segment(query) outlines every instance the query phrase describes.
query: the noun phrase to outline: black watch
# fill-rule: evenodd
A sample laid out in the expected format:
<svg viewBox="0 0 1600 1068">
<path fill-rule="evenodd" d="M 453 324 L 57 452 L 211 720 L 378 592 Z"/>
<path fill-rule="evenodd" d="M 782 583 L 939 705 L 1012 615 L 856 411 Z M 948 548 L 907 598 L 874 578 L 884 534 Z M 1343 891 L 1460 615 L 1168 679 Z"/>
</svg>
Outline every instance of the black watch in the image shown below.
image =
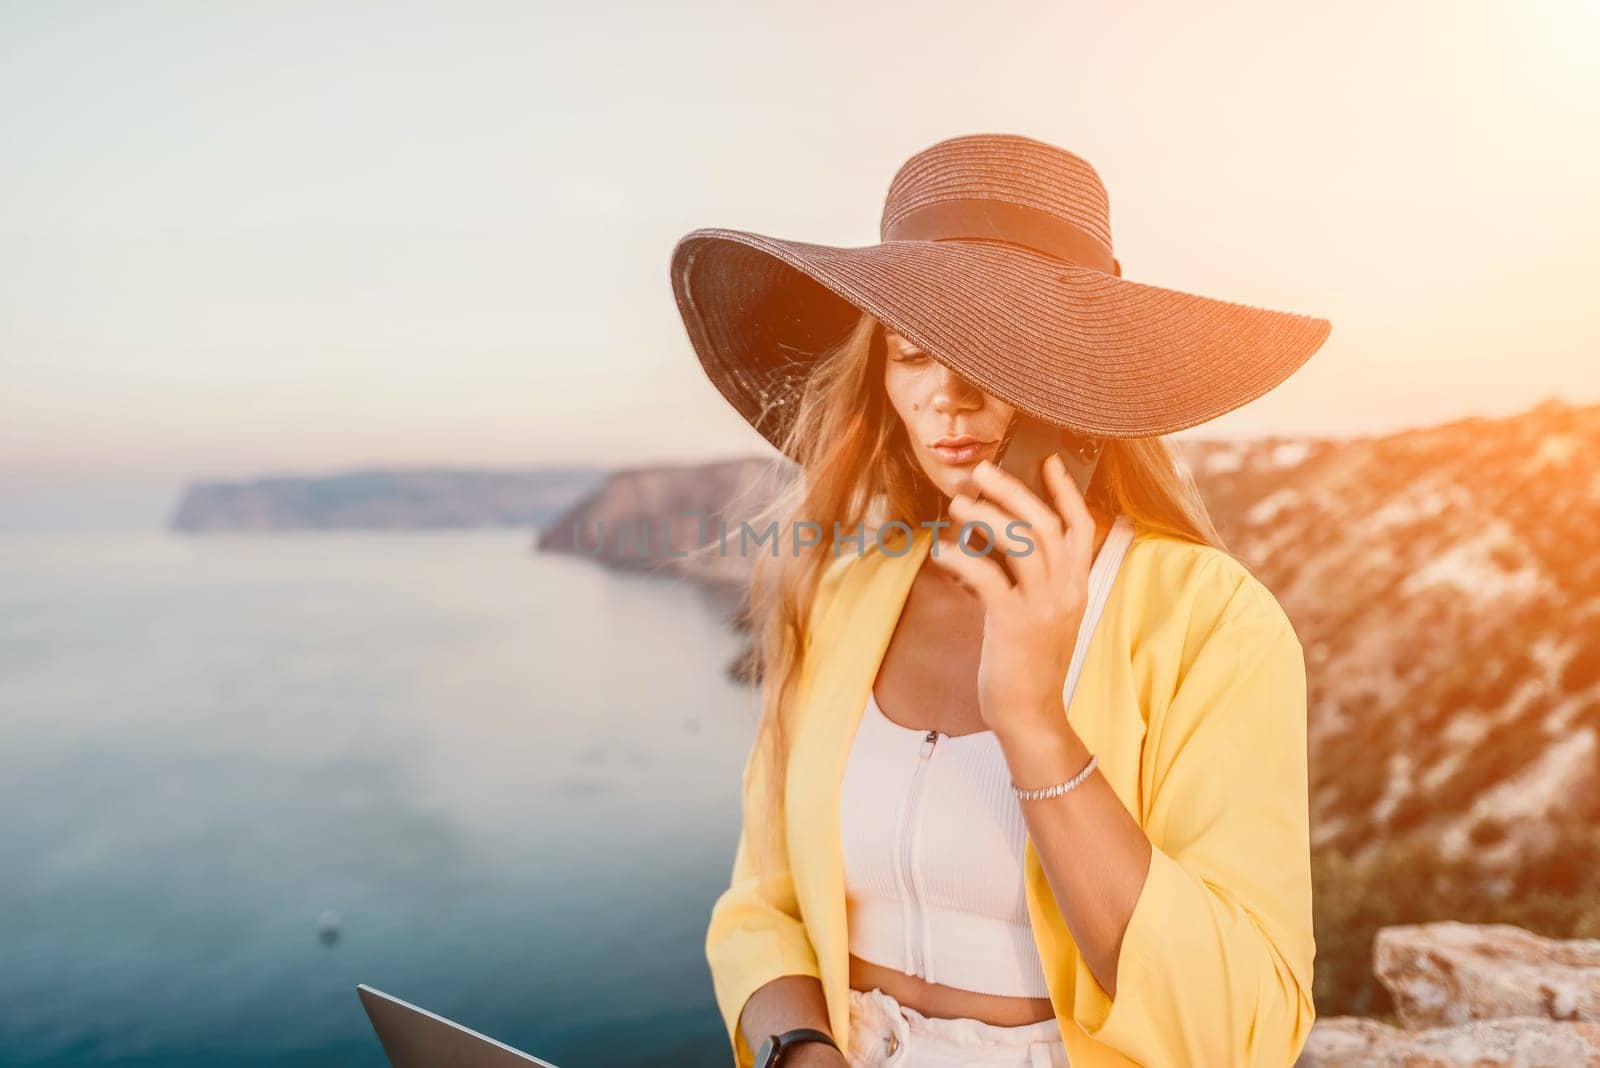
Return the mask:
<svg viewBox="0 0 1600 1068">
<path fill-rule="evenodd" d="M 809 1028 L 796 1028 L 782 1033 L 768 1036 L 761 1044 L 755 1055 L 754 1068 L 777 1068 L 785 1061 L 787 1052 L 795 1046 L 808 1042 L 821 1042 L 838 1049 L 837 1045 L 830 1035 L 820 1030 Z"/>
</svg>

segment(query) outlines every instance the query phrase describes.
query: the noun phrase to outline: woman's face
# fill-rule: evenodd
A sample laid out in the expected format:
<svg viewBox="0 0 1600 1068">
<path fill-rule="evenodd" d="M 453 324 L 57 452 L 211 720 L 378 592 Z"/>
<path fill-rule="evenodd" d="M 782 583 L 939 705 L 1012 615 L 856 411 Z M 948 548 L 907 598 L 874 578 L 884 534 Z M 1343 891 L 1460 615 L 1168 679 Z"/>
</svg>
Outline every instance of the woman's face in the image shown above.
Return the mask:
<svg viewBox="0 0 1600 1068">
<path fill-rule="evenodd" d="M 890 405 L 903 421 L 914 456 L 931 481 L 948 497 L 960 491 L 972 495 L 977 492 L 971 481 L 972 471 L 982 459 L 992 459 L 1014 411 L 1014 407 L 986 393 L 960 377 L 892 331 L 885 329 L 887 348 L 884 384 Z"/>
</svg>

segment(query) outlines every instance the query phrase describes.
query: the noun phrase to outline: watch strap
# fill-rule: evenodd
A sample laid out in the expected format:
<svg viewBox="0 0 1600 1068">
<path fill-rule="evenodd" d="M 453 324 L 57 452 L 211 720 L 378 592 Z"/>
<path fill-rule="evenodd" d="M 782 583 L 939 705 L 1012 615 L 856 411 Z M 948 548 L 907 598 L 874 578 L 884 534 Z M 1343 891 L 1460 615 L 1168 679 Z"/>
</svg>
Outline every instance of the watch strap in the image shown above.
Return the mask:
<svg viewBox="0 0 1600 1068">
<path fill-rule="evenodd" d="M 783 1064 L 787 1051 L 793 1047 L 808 1042 L 821 1042 L 838 1050 L 837 1044 L 830 1034 L 821 1030 L 803 1027 L 791 1029 L 773 1037 L 772 1055 L 767 1063 L 774 1068 Z"/>
</svg>

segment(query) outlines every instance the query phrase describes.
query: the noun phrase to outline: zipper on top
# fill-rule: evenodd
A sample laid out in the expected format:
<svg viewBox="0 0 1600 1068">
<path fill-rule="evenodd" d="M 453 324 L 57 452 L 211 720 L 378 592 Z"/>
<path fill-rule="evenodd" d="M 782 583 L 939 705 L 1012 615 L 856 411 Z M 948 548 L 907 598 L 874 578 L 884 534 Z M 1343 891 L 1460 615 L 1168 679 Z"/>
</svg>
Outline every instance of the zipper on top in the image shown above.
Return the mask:
<svg viewBox="0 0 1600 1068">
<path fill-rule="evenodd" d="M 921 896 L 917 885 L 914 852 L 918 822 L 917 804 L 920 798 L 923 777 L 936 747 L 941 732 L 928 729 L 921 743 L 917 764 L 913 771 L 906 808 L 906 825 L 903 829 L 904 847 L 902 851 L 903 879 L 907 889 L 908 911 L 905 925 L 907 974 L 927 977 L 925 953 L 926 941 L 921 937 L 923 926 Z M 918 933 L 915 938 L 911 933 L 914 929 Z"/>
</svg>

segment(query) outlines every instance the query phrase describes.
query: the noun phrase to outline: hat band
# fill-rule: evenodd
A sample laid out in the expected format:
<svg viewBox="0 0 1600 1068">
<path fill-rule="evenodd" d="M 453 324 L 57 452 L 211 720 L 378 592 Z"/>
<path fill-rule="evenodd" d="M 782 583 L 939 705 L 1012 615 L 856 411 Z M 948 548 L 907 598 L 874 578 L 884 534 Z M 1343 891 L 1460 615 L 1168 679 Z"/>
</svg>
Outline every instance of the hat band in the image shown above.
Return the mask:
<svg viewBox="0 0 1600 1068">
<path fill-rule="evenodd" d="M 936 241 L 959 240 L 996 240 L 1017 244 L 1050 257 L 1110 274 L 1120 273 L 1111 250 L 1087 231 L 1060 217 L 1009 201 L 990 199 L 952 199 L 927 204 L 905 213 L 885 230 L 884 241 L 915 240 Z"/>
</svg>

